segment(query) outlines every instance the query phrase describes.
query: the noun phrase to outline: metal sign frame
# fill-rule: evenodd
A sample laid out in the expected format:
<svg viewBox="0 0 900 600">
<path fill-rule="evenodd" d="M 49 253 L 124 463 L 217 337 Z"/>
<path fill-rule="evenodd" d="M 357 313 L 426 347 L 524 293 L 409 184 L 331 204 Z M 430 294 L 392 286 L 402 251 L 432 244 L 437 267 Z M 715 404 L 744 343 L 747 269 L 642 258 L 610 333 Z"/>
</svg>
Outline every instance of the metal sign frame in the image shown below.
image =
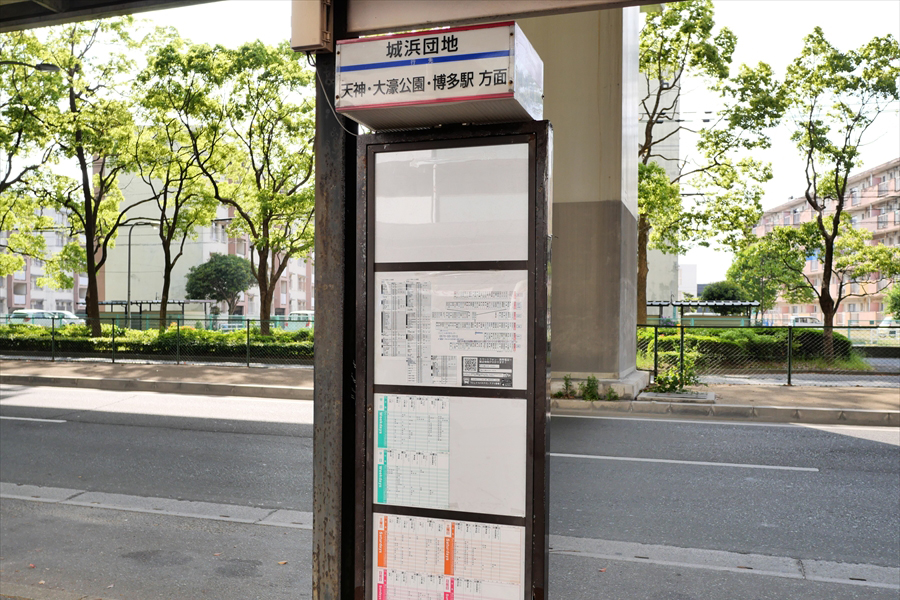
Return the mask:
<svg viewBox="0 0 900 600">
<path fill-rule="evenodd" d="M 357 598 L 374 598 L 372 558 L 374 489 L 372 439 L 375 424 L 374 393 L 467 396 L 488 398 L 527 397 L 526 488 L 526 509 L 524 518 L 433 509 L 376 505 L 380 513 L 525 526 L 524 598 L 544 600 L 547 596 L 548 560 L 548 519 L 549 366 L 548 349 L 549 324 L 550 190 L 550 156 L 553 132 L 547 121 L 476 127 L 456 126 L 427 130 L 360 135 L 357 144 L 357 201 L 356 360 L 357 376 L 354 402 L 356 407 L 354 473 L 357 497 L 354 533 L 354 586 Z M 528 373 L 526 390 L 416 386 L 374 385 L 375 313 L 376 295 L 374 285 L 376 272 L 406 271 L 484 271 L 527 270 L 528 284 Z M 375 230 L 374 197 L 375 156 L 380 152 L 509 144 L 528 143 L 529 155 L 528 210 L 529 237 L 527 261 L 507 261 L 399 263 L 374 263 Z"/>
</svg>

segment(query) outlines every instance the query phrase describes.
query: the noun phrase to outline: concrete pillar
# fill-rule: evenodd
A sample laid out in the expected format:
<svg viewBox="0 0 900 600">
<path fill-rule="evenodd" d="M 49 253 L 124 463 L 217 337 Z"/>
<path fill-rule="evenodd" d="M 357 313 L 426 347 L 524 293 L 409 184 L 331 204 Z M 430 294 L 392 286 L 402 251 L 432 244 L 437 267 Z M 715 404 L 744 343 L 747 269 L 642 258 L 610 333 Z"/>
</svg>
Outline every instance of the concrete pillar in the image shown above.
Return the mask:
<svg viewBox="0 0 900 600">
<path fill-rule="evenodd" d="M 552 269 L 552 373 L 555 389 L 563 375 L 570 374 L 576 381 L 593 375 L 623 396 L 633 397 L 647 381 L 647 374 L 636 371 L 637 182 L 638 70 L 638 7 L 521 20 L 521 27 L 544 61 L 545 116 L 554 126 L 554 183 Z"/>
</svg>

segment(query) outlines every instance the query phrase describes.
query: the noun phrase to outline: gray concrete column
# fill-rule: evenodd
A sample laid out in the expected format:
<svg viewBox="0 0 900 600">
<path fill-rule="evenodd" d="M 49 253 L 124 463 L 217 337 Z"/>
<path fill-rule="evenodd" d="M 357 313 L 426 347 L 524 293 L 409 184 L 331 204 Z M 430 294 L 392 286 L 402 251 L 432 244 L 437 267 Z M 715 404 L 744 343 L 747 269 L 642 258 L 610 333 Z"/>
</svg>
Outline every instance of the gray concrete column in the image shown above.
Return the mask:
<svg viewBox="0 0 900 600">
<path fill-rule="evenodd" d="M 577 380 L 593 375 L 625 397 L 634 395 L 646 381 L 646 375 L 636 371 L 636 309 L 637 243 L 638 7 L 527 19 L 519 24 L 544 61 L 545 116 L 554 126 L 554 176 L 552 280 L 552 372 L 555 383 L 568 373 Z"/>
</svg>

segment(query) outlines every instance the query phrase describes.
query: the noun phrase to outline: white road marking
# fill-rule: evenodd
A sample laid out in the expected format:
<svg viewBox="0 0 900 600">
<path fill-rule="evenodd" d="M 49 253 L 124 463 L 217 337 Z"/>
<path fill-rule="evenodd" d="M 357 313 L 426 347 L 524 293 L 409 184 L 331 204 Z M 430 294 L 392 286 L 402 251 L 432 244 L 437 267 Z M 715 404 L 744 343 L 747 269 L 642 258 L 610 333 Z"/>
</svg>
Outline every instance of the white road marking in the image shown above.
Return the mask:
<svg viewBox="0 0 900 600">
<path fill-rule="evenodd" d="M 628 457 L 596 455 L 567 454 L 565 453 L 549 453 L 553 457 L 598 460 L 625 461 L 676 464 L 699 466 L 705 466 L 760 469 L 811 472 L 819 472 L 818 468 L 797 467 L 789 466 L 730 463 L 711 462 L 648 458 Z"/>
<path fill-rule="evenodd" d="M 0 416 L 0 419 L 12 420 L 31 421 L 39 422 L 58 423 L 65 423 L 68 421 L 62 420 L 52 419 L 30 418 L 20 417 Z"/>
</svg>

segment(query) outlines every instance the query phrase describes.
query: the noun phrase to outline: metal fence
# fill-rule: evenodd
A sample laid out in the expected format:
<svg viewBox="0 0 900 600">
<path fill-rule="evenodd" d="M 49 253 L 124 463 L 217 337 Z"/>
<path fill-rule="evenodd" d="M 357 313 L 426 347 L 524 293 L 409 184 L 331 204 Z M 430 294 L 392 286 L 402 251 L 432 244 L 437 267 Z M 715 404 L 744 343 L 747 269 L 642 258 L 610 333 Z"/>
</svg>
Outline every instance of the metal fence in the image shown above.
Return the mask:
<svg viewBox="0 0 900 600">
<path fill-rule="evenodd" d="M 661 373 L 677 374 L 680 381 L 689 381 L 694 377 L 703 384 L 778 384 L 820 386 L 900 387 L 900 330 L 875 327 L 835 327 L 830 339 L 821 328 L 797 327 L 685 327 L 638 326 L 637 363 L 639 369 L 650 371 L 654 379 Z"/>
<path fill-rule="evenodd" d="M 110 315 L 99 318 L 100 335 L 92 335 L 92 323 L 87 319 L 71 319 L 52 316 L 32 318 L 27 322 L 15 317 L 0 321 L 0 358 L 25 358 L 51 360 L 151 363 L 174 363 L 197 364 L 211 363 L 250 366 L 311 366 L 313 362 L 314 331 L 298 322 L 279 320 L 263 321 L 251 319 L 231 320 L 188 319 L 188 325 L 179 316 L 167 319 L 161 324 L 159 318 L 141 317 L 139 328 L 126 327 L 129 321 L 122 315 Z"/>
</svg>

